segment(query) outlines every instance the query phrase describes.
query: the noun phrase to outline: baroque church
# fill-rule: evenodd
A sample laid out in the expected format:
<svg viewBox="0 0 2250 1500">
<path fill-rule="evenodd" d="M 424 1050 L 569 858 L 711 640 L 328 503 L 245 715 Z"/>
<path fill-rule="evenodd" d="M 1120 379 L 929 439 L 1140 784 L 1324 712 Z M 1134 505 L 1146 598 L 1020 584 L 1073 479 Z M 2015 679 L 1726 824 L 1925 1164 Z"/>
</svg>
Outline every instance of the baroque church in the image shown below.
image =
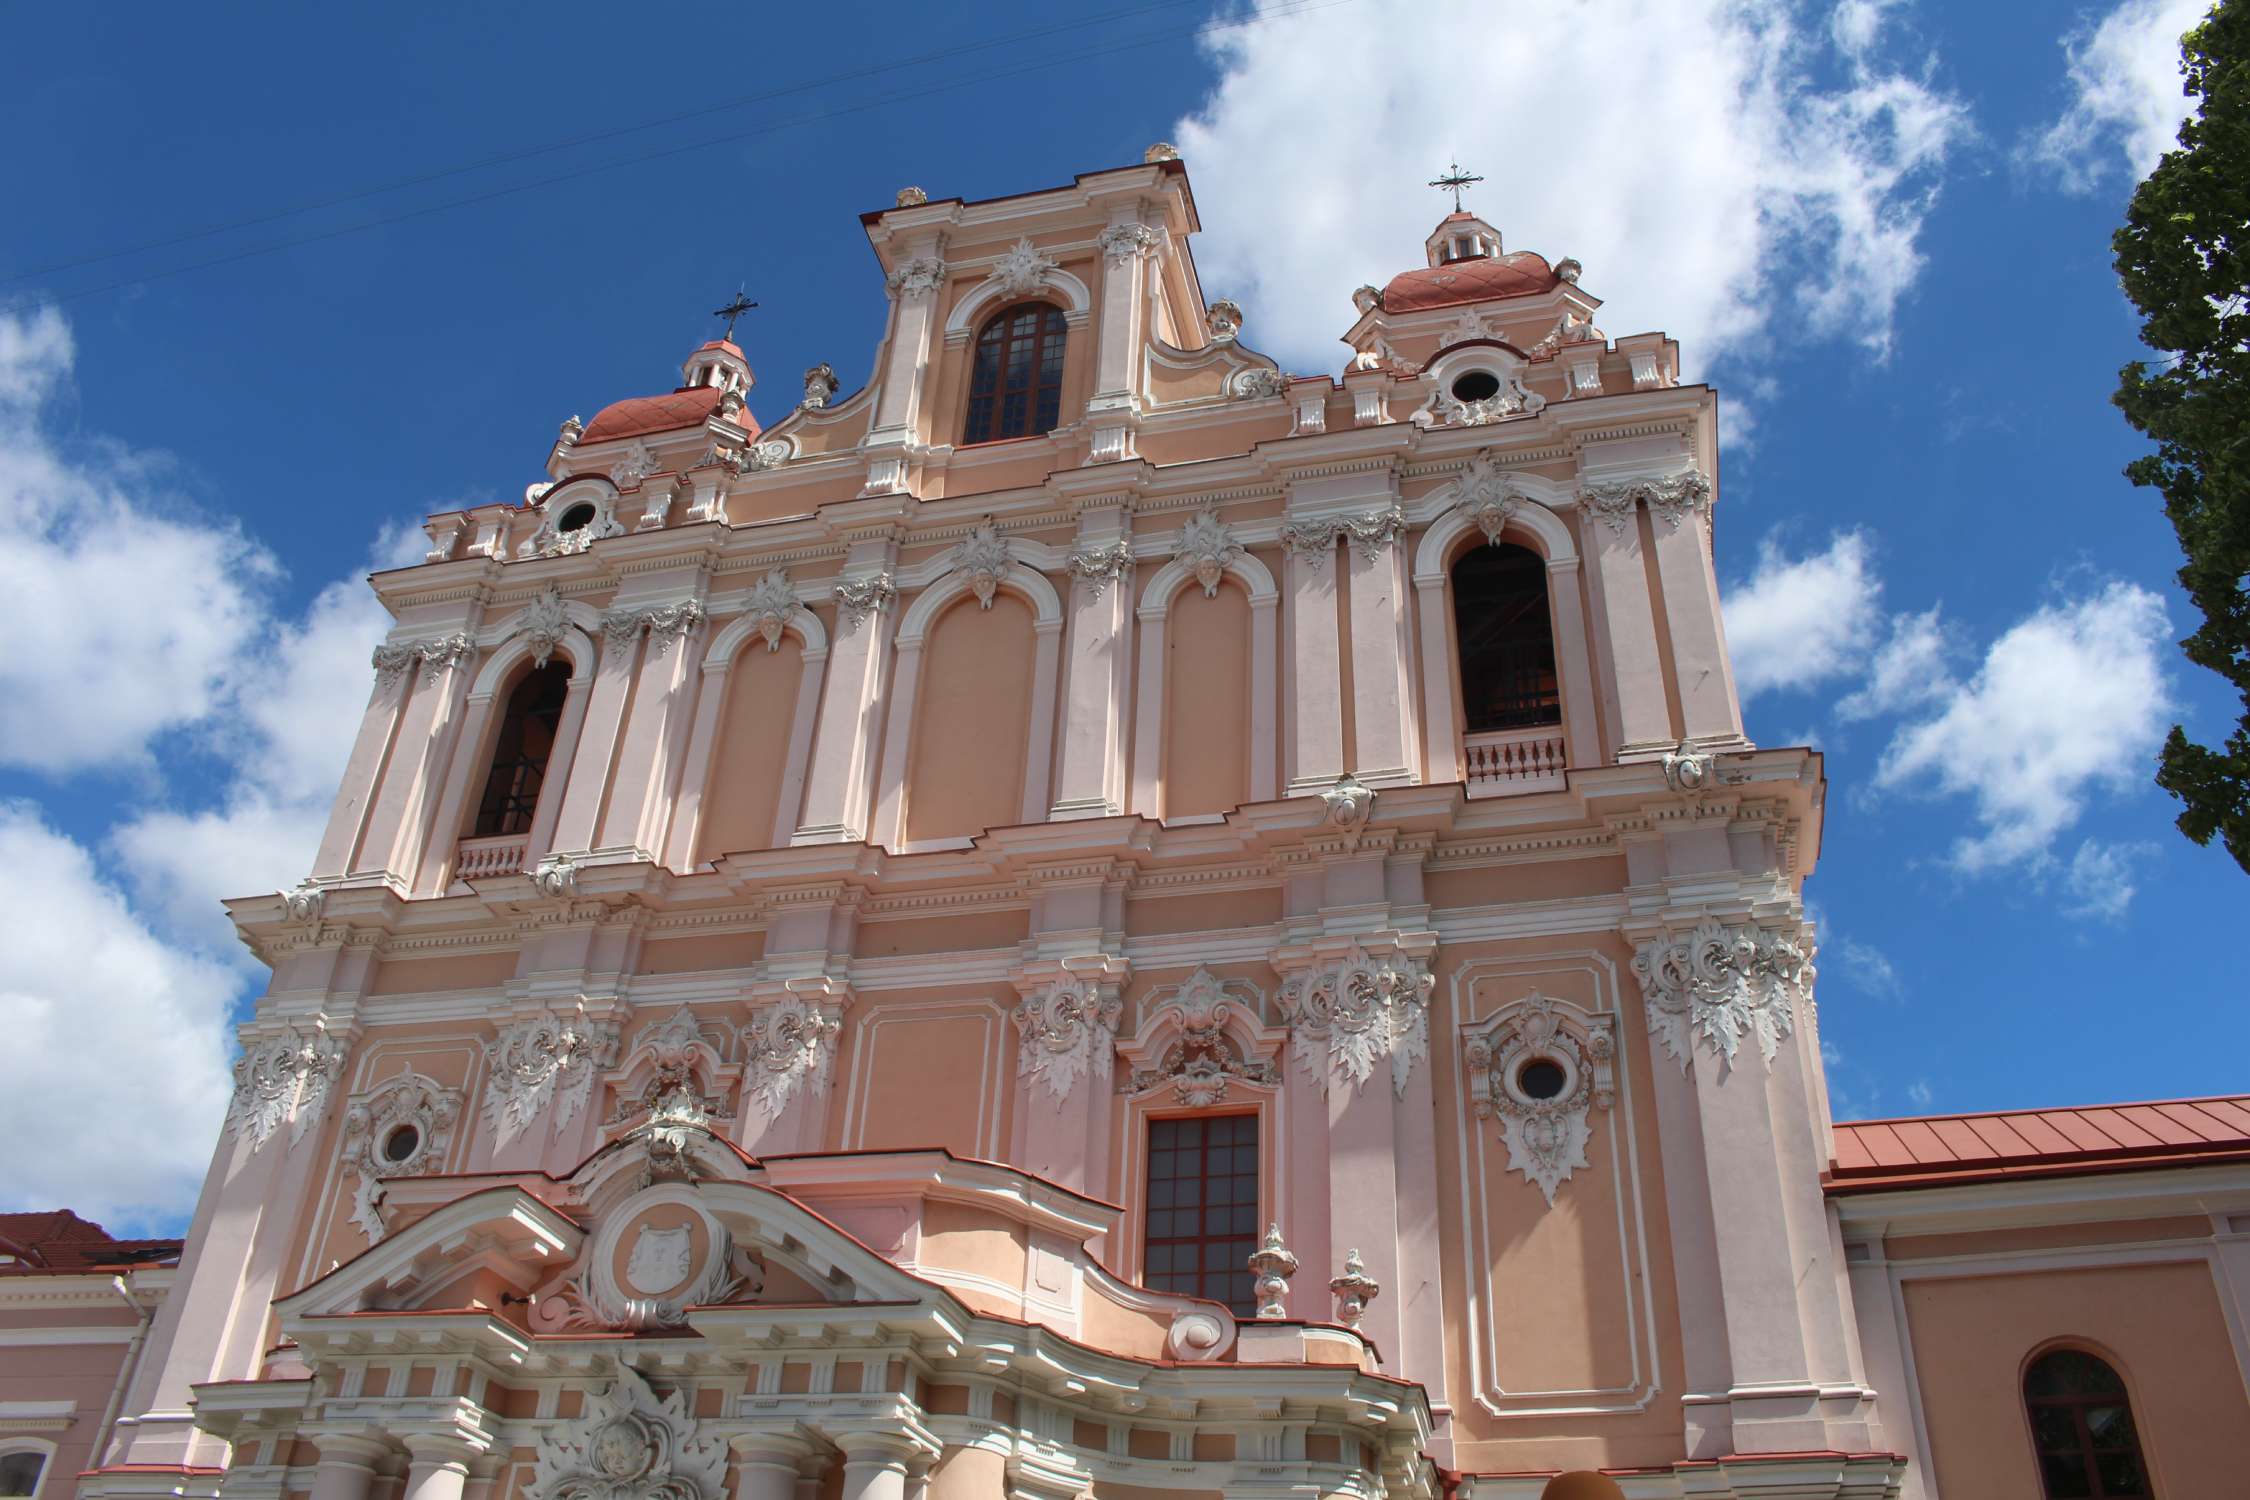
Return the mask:
<svg viewBox="0 0 2250 1500">
<path fill-rule="evenodd" d="M 1595 267 L 1521 247 L 1460 206 L 1341 307 L 1335 373 L 1280 369 L 1239 307 L 1199 283 L 1187 166 L 1162 145 L 1140 162 L 986 202 L 903 192 L 861 220 L 889 317 L 861 387 L 816 364 L 784 416 L 760 425 L 748 358 L 728 332 L 688 354 L 678 386 L 564 420 L 523 500 L 431 517 L 427 560 L 372 580 L 393 618 L 325 835 L 302 884 L 229 907 L 273 979 L 244 1028 L 234 1096 L 184 1248 L 87 1239 L 0 1260 L 0 1492 L 131 1500 L 1643 1500 L 2242 1495 L 2250 1468 L 2250 1101 L 2222 1100 L 1832 1124 L 1803 891 L 1823 849 L 1822 758 L 1745 737 L 1716 587 L 1719 405 L 1663 333 L 1604 333 Z"/>
</svg>

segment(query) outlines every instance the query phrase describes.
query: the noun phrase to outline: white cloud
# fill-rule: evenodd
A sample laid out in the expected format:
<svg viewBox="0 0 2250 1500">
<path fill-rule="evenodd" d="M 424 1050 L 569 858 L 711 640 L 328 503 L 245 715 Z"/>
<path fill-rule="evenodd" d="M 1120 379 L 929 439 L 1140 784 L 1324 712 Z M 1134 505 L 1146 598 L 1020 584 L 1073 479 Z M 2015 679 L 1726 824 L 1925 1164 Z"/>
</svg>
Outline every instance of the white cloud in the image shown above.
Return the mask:
<svg viewBox="0 0 2250 1500">
<path fill-rule="evenodd" d="M 2062 39 L 2072 99 L 2065 112 L 2026 145 L 2029 160 L 2054 171 L 2060 186 L 2075 192 L 2088 192 L 2123 164 L 2136 180 L 2147 175 L 2176 141 L 2178 128 L 2190 112 L 2180 73 L 2180 37 L 2204 18 L 2211 0 L 2125 0 L 2093 26 L 2080 28 Z"/>
<path fill-rule="evenodd" d="M 0 634 L 17 645 L 0 656 L 0 763 L 54 773 L 143 761 L 151 738 L 211 713 L 230 667 L 262 622 L 261 592 L 276 573 L 272 558 L 231 523 L 205 518 L 168 489 L 162 458 L 97 441 L 69 453 L 42 421 L 43 409 L 66 387 L 74 355 L 68 324 L 50 307 L 24 317 L 0 314 L 0 534 Z"/>
<path fill-rule="evenodd" d="M 2045 859 L 2055 838 L 2080 816 L 2089 793 L 2097 788 L 2129 788 L 2147 783 L 2170 704 L 2163 669 L 2170 628 L 2159 596 L 2132 584 L 2114 581 L 2093 594 L 2040 608 L 1995 639 L 1972 679 L 1953 684 L 1928 714 L 1899 728 L 1881 762 L 1876 784 L 1885 789 L 1972 796 L 1981 832 L 1956 841 L 1953 862 L 1968 872 Z"/>
<path fill-rule="evenodd" d="M 2156 851 L 2151 844 L 2105 844 L 2090 839 L 2082 842 L 2062 871 L 2062 884 L 2074 903 L 2069 909 L 2069 915 L 2112 920 L 2123 916 L 2135 893 L 2136 866 Z"/>
<path fill-rule="evenodd" d="M 1785 554 L 1773 536 L 1762 542 L 1757 567 L 1750 578 L 1723 591 L 1724 621 L 1740 696 L 1745 700 L 1770 690 L 1804 688 L 1859 671 L 1879 629 L 1881 583 L 1872 569 L 1872 544 L 1862 531 L 1838 534 L 1824 551 L 1794 558 Z"/>
<path fill-rule="evenodd" d="M 1894 965 L 1881 951 L 1870 945 L 1848 937 L 1840 937 L 1832 944 L 1823 944 L 1819 964 L 1822 978 L 1839 977 L 1866 993 L 1894 1000 L 1902 996 L 1902 985 Z"/>
<path fill-rule="evenodd" d="M 1906 1092 L 1909 1100 L 1917 1109 L 1927 1111 L 1934 1101 L 1934 1092 L 1927 1080 L 1918 1079 L 1907 1086 Z"/>
<path fill-rule="evenodd" d="M 1864 685 L 1835 704 L 1838 719 L 1851 721 L 1900 712 L 1940 698 L 1956 686 L 1947 667 L 1949 644 L 1937 607 L 1921 613 L 1896 615 L 1890 621 L 1888 638 L 1873 656 Z"/>
<path fill-rule="evenodd" d="M 1486 177 L 1471 199 L 1516 247 L 1584 261 L 1586 289 L 1609 299 L 1600 323 L 1612 335 L 1661 328 L 1681 339 L 1690 366 L 1704 366 L 1785 318 L 1886 351 L 1894 309 L 1921 269 L 1918 236 L 1949 149 L 1970 134 L 1966 107 L 1927 78 L 1878 56 L 1886 4 L 1855 3 L 1823 25 L 1788 0 L 1615 0 L 1599 5 L 1512 7 L 1499 25 L 1485 3 L 1371 3 L 1261 18 L 1209 35 L 1222 76 L 1200 110 L 1175 128 L 1208 216 L 1198 251 L 1205 287 L 1249 306 L 1248 341 L 1303 369 L 1337 368 L 1352 287 L 1421 264 L 1421 242 L 1445 205 L 1422 181 L 1454 157 Z"/>
<path fill-rule="evenodd" d="M 19 1210 L 68 1206 L 118 1232 L 184 1220 L 209 1160 L 228 1090 L 228 1018 L 237 978 L 224 967 L 161 942 L 96 872 L 86 849 L 51 828 L 25 803 L 0 804 L 0 906 L 10 913 L 8 939 L 0 944 L 0 1030 L 9 1048 L 9 1083 L 0 1093 L 0 1138 L 7 1140 L 7 1171 L 0 1174 L 0 1208 Z"/>
</svg>

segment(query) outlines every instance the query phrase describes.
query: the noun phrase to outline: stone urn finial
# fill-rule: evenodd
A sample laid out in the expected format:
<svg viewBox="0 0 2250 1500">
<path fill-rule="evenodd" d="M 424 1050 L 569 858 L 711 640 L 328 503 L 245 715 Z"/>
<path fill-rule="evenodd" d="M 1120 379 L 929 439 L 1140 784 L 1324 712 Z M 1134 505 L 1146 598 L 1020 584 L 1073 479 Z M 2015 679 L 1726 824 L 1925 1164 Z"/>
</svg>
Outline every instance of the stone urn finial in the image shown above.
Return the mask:
<svg viewBox="0 0 2250 1500">
<path fill-rule="evenodd" d="M 1355 1330 L 1359 1328 L 1367 1305 L 1380 1294 L 1381 1288 L 1367 1273 L 1360 1251 L 1355 1247 L 1347 1252 L 1342 1275 L 1331 1280 L 1329 1286 L 1337 1301 L 1337 1318 L 1345 1326 Z"/>
<path fill-rule="evenodd" d="M 1247 1258 L 1248 1267 L 1255 1276 L 1256 1317 L 1262 1321 L 1287 1318 L 1286 1298 L 1289 1280 L 1299 1267 L 1299 1259 L 1285 1248 L 1278 1222 L 1271 1224 L 1259 1248 Z"/>
<path fill-rule="evenodd" d="M 925 205 L 928 201 L 928 196 L 925 190 L 918 186 L 907 186 L 897 191 L 894 205 L 899 208 L 915 207 Z"/>
</svg>

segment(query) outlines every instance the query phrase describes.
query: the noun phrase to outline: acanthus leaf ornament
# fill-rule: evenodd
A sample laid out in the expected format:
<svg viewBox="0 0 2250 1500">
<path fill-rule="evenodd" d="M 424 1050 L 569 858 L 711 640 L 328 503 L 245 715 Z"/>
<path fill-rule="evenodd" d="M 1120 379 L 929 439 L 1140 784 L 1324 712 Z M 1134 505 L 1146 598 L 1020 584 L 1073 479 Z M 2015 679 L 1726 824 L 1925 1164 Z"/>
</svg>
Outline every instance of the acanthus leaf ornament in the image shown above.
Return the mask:
<svg viewBox="0 0 2250 1500">
<path fill-rule="evenodd" d="M 1255 1058 L 1227 1028 L 1236 1014 L 1255 1014 L 1258 992 L 1238 981 L 1224 981 L 1200 964 L 1187 981 L 1152 1007 L 1144 1021 L 1143 1034 L 1170 1011 L 1177 1016 L 1178 1034 L 1148 1068 L 1136 1068 L 1123 1086 L 1130 1094 L 1145 1094 L 1168 1086 L 1180 1106 L 1201 1109 L 1225 1102 L 1234 1081 L 1269 1088 L 1281 1083 L 1280 1070 L 1271 1062 Z M 1239 993 L 1229 994 L 1230 983 Z"/>
<path fill-rule="evenodd" d="M 1276 368 L 1253 367 L 1237 371 L 1228 378 L 1227 391 L 1234 399 L 1255 399 L 1282 396 L 1292 383 L 1292 377 Z"/>
<path fill-rule="evenodd" d="M 1488 544 L 1498 545 L 1508 521 L 1521 507 L 1527 497 L 1516 478 L 1495 461 L 1488 450 L 1474 456 L 1455 487 L 1456 505 L 1482 532 Z"/>
<path fill-rule="evenodd" d="M 1536 992 L 1499 1010 L 1468 1032 L 1464 1051 L 1474 1111 L 1480 1119 L 1498 1117 L 1509 1156 L 1508 1167 L 1538 1187 L 1551 1207 L 1558 1187 L 1578 1168 L 1587 1166 L 1591 1110 L 1613 1105 L 1615 1041 L 1613 1017 L 1586 1014 L 1577 1007 Z M 1531 1086 L 1534 1071 L 1543 1075 L 1543 1087 Z"/>
<path fill-rule="evenodd" d="M 744 1030 L 747 1096 L 768 1121 L 778 1118 L 801 1089 L 817 1096 L 827 1089 L 841 1026 L 841 1005 L 809 1002 L 801 996 L 792 995 L 756 1009 Z"/>
<path fill-rule="evenodd" d="M 1632 965 L 1646 1001 L 1650 1031 L 1685 1071 L 1690 1068 L 1695 1037 L 1701 1037 L 1709 1051 L 1732 1067 L 1744 1034 L 1752 1035 L 1769 1069 L 1782 1041 L 1793 1033 L 1796 1003 L 1810 1000 L 1814 969 L 1810 953 L 1797 937 L 1756 926 L 1730 926 L 1707 918 L 1685 934 L 1652 939 L 1640 944 Z"/>
<path fill-rule="evenodd" d="M 1579 497 L 1589 513 L 1607 523 L 1614 535 L 1622 536 L 1638 504 L 1646 503 L 1652 514 L 1663 520 L 1669 532 L 1677 529 L 1685 515 L 1709 513 L 1714 497 L 1709 478 L 1698 469 L 1689 469 L 1663 478 L 1602 482 L 1583 485 Z"/>
<path fill-rule="evenodd" d="M 1123 1005 L 1114 985 L 1097 979 L 1071 975 L 1040 986 L 1021 999 L 1011 1014 L 1019 1031 L 1019 1077 L 1026 1088 L 1042 1085 L 1059 1108 L 1082 1078 L 1090 1077 L 1099 1088 L 1112 1077 L 1115 1033 Z"/>
<path fill-rule="evenodd" d="M 288 919 L 301 925 L 312 925 L 318 921 L 324 908 L 327 888 L 309 879 L 294 887 L 280 893 Z"/>
<path fill-rule="evenodd" d="M 1074 551 L 1065 560 L 1066 571 L 1083 578 L 1096 596 L 1100 595 L 1112 580 L 1123 580 L 1131 576 L 1135 563 L 1130 543 L 1122 540 L 1105 547 L 1089 547 Z"/>
<path fill-rule="evenodd" d="M 848 627 L 857 627 L 896 598 L 897 591 L 890 573 L 881 573 L 869 578 L 839 581 L 834 587 L 833 596 L 843 623 Z"/>
<path fill-rule="evenodd" d="M 1339 960 L 1290 977 L 1279 993 L 1278 1005 L 1292 1033 L 1292 1052 L 1309 1078 L 1327 1087 L 1331 1073 L 1355 1093 L 1363 1088 L 1379 1059 L 1390 1057 L 1394 1094 L 1404 1097 L 1415 1062 L 1428 1059 L 1428 1005 L 1435 979 L 1418 959 L 1399 952 L 1375 958 L 1356 944 Z"/>
<path fill-rule="evenodd" d="M 426 667 L 422 678 L 423 686 L 434 686 L 447 668 L 474 657 L 475 642 L 465 633 L 456 633 L 438 639 L 407 643 L 386 642 L 375 647 L 370 661 L 376 670 L 379 689 L 391 687 L 417 660 Z"/>
<path fill-rule="evenodd" d="M 442 1168 L 462 1101 L 462 1094 L 412 1070 L 393 1077 L 350 1105 L 344 1117 L 342 1156 L 356 1177 L 352 1221 L 360 1227 L 371 1247 L 386 1236 L 381 1214 L 384 1178 L 427 1175 Z"/>
<path fill-rule="evenodd" d="M 748 601 L 748 612 L 769 653 L 778 650 L 785 629 L 801 606 L 788 582 L 786 571 L 778 568 L 769 571 L 751 591 Z"/>
<path fill-rule="evenodd" d="M 1183 527 L 1174 557 L 1189 565 L 1207 597 L 1215 597 L 1227 567 L 1240 563 L 1246 551 L 1234 538 L 1231 530 L 1215 510 L 1207 509 L 1192 517 Z"/>
<path fill-rule="evenodd" d="M 985 281 L 1002 296 L 1011 297 L 1027 295 L 1044 288 L 1051 274 L 1060 268 L 1056 262 L 1038 251 L 1027 237 L 1021 237 L 996 263 Z"/>
<path fill-rule="evenodd" d="M 1097 237 L 1096 242 L 1108 265 L 1121 265 L 1150 252 L 1157 246 L 1160 237 L 1157 230 L 1145 224 L 1116 224 L 1104 229 Z"/>
<path fill-rule="evenodd" d="M 659 461 L 645 440 L 636 440 L 632 447 L 612 468 L 610 477 L 619 489 L 627 489 L 637 485 L 660 467 Z"/>
<path fill-rule="evenodd" d="M 615 1025 L 590 1022 L 582 1014 L 565 1018 L 546 1012 L 518 1022 L 501 1031 L 484 1049 L 490 1081 L 486 1091 L 484 1116 L 498 1143 L 505 1146 L 552 1106 L 555 1130 L 563 1130 L 588 1101 L 597 1072 L 615 1065 L 620 1033 Z"/>
<path fill-rule="evenodd" d="M 551 1425 L 538 1450 L 536 1466 L 526 1493 L 530 1500 L 719 1500 L 726 1493 L 729 1446 L 722 1434 L 701 1432 L 680 1390 L 659 1400 L 642 1376 L 622 1361 L 607 1389 L 587 1391 L 579 1419 Z"/>
<path fill-rule="evenodd" d="M 1384 508 L 1344 519 L 1338 523 L 1340 533 L 1350 544 L 1355 555 L 1364 561 L 1372 560 L 1404 534 L 1406 518 L 1402 507 L 1394 503 Z"/>
<path fill-rule="evenodd" d="M 970 587 L 982 609 L 990 610 L 999 585 L 1010 564 L 1010 545 L 1007 539 L 999 535 L 990 521 L 984 521 L 973 529 L 970 535 L 954 549 L 952 564 L 954 570 L 965 574 Z"/>
<path fill-rule="evenodd" d="M 946 269 L 942 261 L 933 257 L 924 256 L 909 258 L 892 270 L 886 278 L 886 289 L 894 298 L 911 298 L 926 295 L 935 290 L 945 279 Z"/>
<path fill-rule="evenodd" d="M 535 666 L 544 667 L 561 644 L 571 627 L 565 604 L 556 586 L 550 583 L 545 591 L 514 618 L 510 628 L 510 635 L 523 637 L 531 647 Z"/>
<path fill-rule="evenodd" d="M 309 1033 L 290 1024 L 277 1033 L 249 1043 L 234 1067 L 235 1085 L 227 1117 L 228 1128 L 255 1149 L 270 1139 L 284 1122 L 290 1123 L 293 1144 L 322 1117 L 333 1083 L 342 1070 L 345 1049 L 318 1022 Z"/>
</svg>

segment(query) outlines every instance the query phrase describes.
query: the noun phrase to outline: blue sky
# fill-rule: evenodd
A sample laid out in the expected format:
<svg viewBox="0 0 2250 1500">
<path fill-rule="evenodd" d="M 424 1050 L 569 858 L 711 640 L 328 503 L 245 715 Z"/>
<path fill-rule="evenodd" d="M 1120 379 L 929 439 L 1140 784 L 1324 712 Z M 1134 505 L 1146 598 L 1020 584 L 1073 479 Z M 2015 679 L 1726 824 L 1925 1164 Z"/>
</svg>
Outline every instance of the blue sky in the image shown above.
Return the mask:
<svg viewBox="0 0 2250 1500">
<path fill-rule="evenodd" d="M 1122 0 L 1081 12 L 991 4 L 934 34 L 927 7 L 892 5 L 700 12 L 691 27 L 639 25 L 611 6 L 459 7 L 379 29 L 342 10 L 41 7 L 14 15 L 0 75 L 9 230 L 0 240 L 0 612 L 17 649 L 0 668 L 0 899 L 21 925 L 0 950 L 0 1015 L 28 1084 L 0 1095 L 0 1208 L 70 1202 L 122 1224 L 179 1222 L 207 1157 L 230 1047 L 223 1021 L 259 983 L 214 904 L 302 874 L 382 623 L 355 577 L 409 551 L 427 512 L 521 493 L 563 416 L 668 386 L 738 283 L 762 304 L 742 325 L 769 420 L 816 359 L 863 379 L 885 306 L 856 216 L 909 183 L 968 198 L 1028 190 L 1180 141 L 1207 229 L 1196 248 L 1207 291 L 1245 303 L 1245 340 L 1304 372 L 1339 368 L 1350 287 L 1413 265 L 1442 200 L 1420 185 L 1453 156 L 1488 177 L 1471 201 L 1517 247 L 1579 256 L 1610 336 L 1664 327 L 1723 396 L 1719 561 L 1756 739 L 1823 747 L 1832 791 L 1818 877 L 1822 1020 L 1839 1114 L 1899 1113 L 2236 1091 L 2250 1031 L 2230 929 L 2250 888 L 2226 856 L 2184 844 L 2148 774 L 2164 726 L 2222 734 L 2230 700 L 2170 646 L 2191 625 L 2160 510 L 2117 474 L 2139 444 L 2106 402 L 2135 330 L 2109 268 L 2108 233 L 2180 113 L 2168 47 L 2193 5 L 1619 4 L 1520 8 L 1291 0 L 1262 14 Z"/>
</svg>

